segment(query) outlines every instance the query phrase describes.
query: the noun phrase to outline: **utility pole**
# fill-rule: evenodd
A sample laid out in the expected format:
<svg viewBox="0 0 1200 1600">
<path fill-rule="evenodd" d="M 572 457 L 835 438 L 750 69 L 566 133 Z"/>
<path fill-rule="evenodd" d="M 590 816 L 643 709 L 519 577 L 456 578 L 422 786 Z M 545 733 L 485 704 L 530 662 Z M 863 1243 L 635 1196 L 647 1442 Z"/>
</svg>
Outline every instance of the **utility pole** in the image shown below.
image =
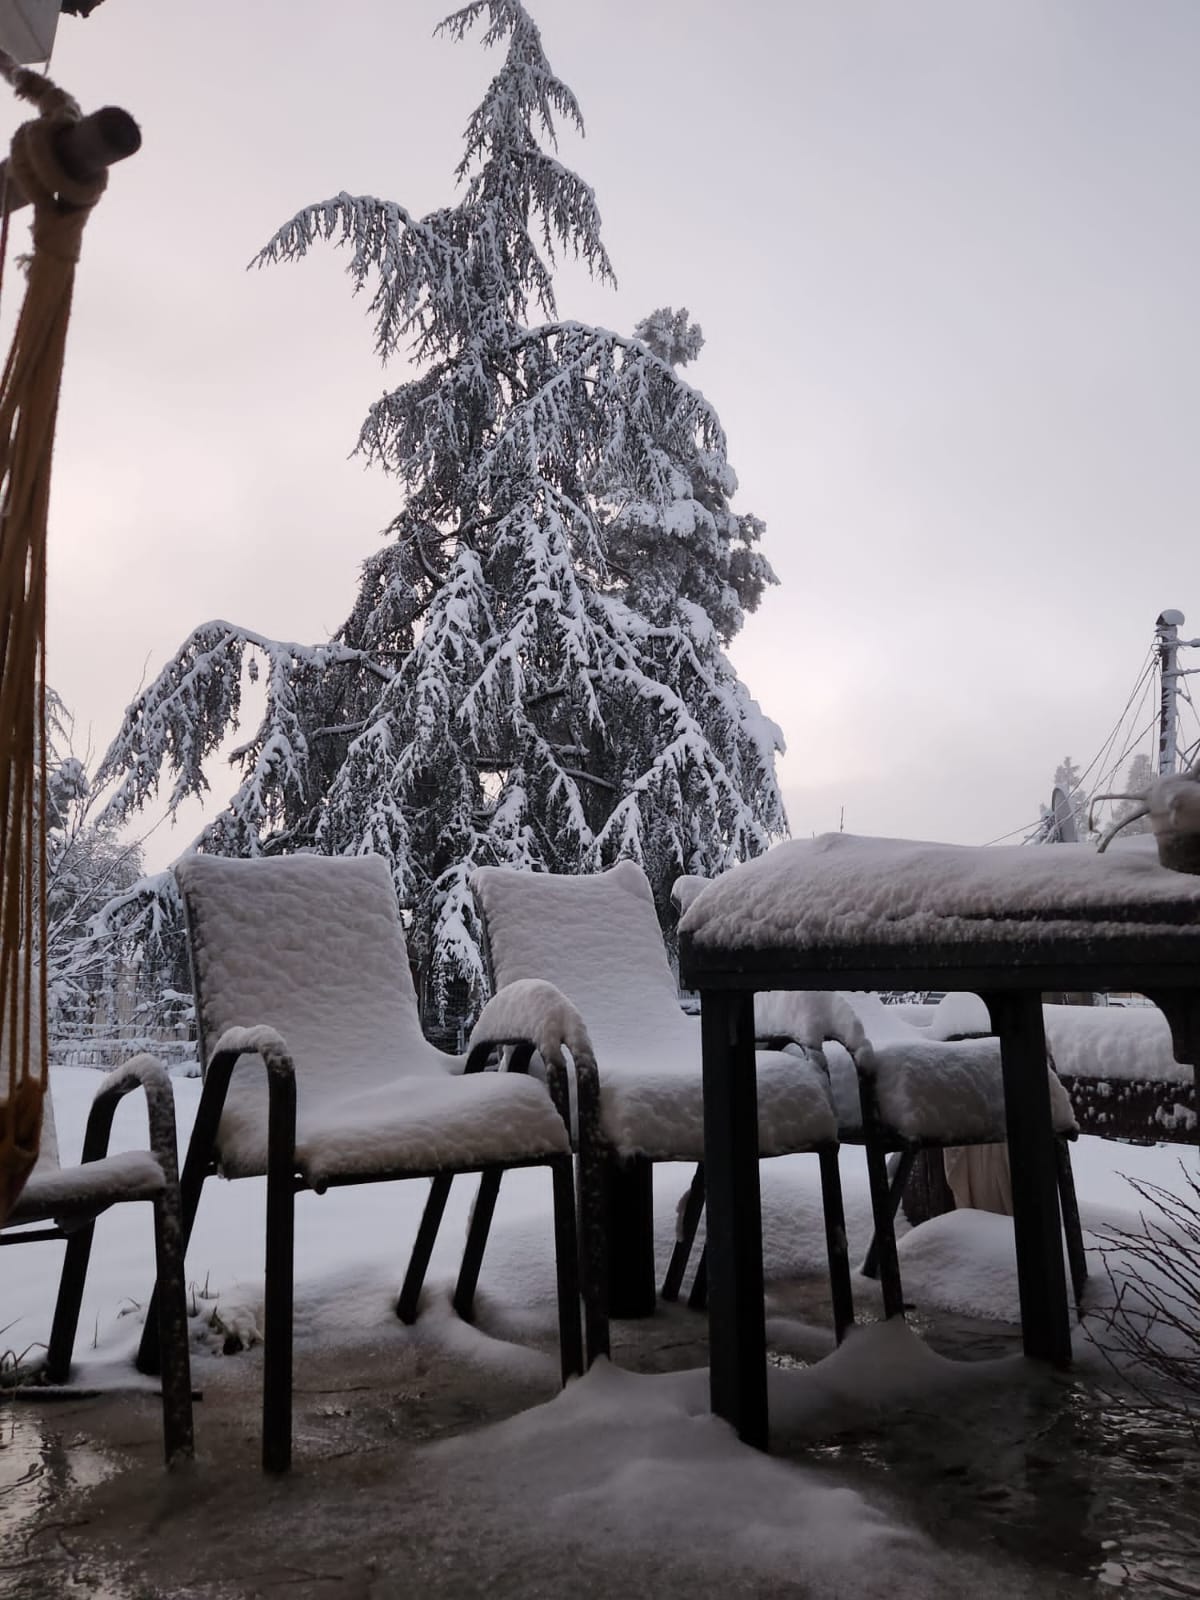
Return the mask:
<svg viewBox="0 0 1200 1600">
<path fill-rule="evenodd" d="M 1200 639 L 1179 640 L 1178 629 L 1186 620 L 1179 610 L 1167 609 L 1159 615 L 1155 627 L 1160 670 L 1160 695 L 1158 777 L 1175 774 L 1177 759 L 1177 703 L 1179 678 L 1188 674 L 1177 667 L 1178 648 L 1200 646 Z"/>
</svg>

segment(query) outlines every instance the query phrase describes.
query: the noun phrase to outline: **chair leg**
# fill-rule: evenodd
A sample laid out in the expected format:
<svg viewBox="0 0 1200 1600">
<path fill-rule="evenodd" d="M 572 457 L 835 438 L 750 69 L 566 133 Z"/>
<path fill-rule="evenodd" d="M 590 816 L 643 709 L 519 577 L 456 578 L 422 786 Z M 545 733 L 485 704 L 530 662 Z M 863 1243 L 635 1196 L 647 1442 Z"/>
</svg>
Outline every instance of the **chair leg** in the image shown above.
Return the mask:
<svg viewBox="0 0 1200 1600">
<path fill-rule="evenodd" d="M 608 1307 L 608 1249 L 604 1200 L 604 1157 L 594 1133 L 587 1134 L 581 1126 L 578 1160 L 576 1166 L 576 1207 L 583 1286 L 586 1363 L 589 1367 L 594 1361 L 611 1353 Z"/>
<path fill-rule="evenodd" d="M 397 1316 L 409 1326 L 416 1321 L 419 1299 L 437 1235 L 453 1181 L 453 1174 L 440 1174 L 432 1179 L 428 1197 L 396 1308 Z"/>
<path fill-rule="evenodd" d="M 1060 1137 L 1056 1142 L 1056 1159 L 1059 1196 L 1070 1272 L 1077 1314 L 1081 1318 L 1088 1274 L 1082 1228 L 1074 1182 L 1068 1142 Z"/>
<path fill-rule="evenodd" d="M 573 1163 L 569 1155 L 552 1158 L 550 1163 L 553 1187 L 555 1247 L 562 1378 L 565 1386 L 570 1377 L 583 1375 L 584 1357 L 580 1309 L 579 1244 L 573 1186 Z"/>
<path fill-rule="evenodd" d="M 181 1256 L 185 1259 L 204 1183 L 214 1170 L 215 1140 L 227 1090 L 227 1080 L 211 1077 L 205 1081 L 179 1183 L 182 1225 Z M 157 1286 L 151 1296 L 136 1359 L 137 1370 L 147 1375 L 157 1375 L 160 1362 L 158 1304 Z"/>
<path fill-rule="evenodd" d="M 291 1464 L 294 1279 L 294 1184 L 292 1160 L 268 1173 L 264 1325 L 263 1468 L 270 1473 L 287 1472 Z"/>
<path fill-rule="evenodd" d="M 161 1354 L 160 1331 L 161 1323 L 159 1286 L 156 1282 L 149 1302 L 135 1363 L 137 1370 L 146 1376 L 158 1376 L 161 1369 Z M 205 1180 L 211 1173 L 211 1166 L 206 1158 L 205 1169 L 188 1185 L 188 1168 L 191 1164 L 191 1151 L 180 1185 L 181 1218 L 180 1259 L 184 1263 L 198 1207 L 200 1194 Z"/>
<path fill-rule="evenodd" d="M 707 1307 L 707 1245 L 701 1252 L 688 1301 L 689 1310 L 705 1311 Z"/>
<path fill-rule="evenodd" d="M 480 1271 L 504 1169 L 495 1168 L 483 1172 L 473 1207 L 464 1254 L 461 1264 L 453 1299 L 454 1310 L 462 1321 L 473 1322 L 474 1300 Z"/>
<path fill-rule="evenodd" d="M 865 1147 L 880 1278 L 886 1319 L 903 1313 L 904 1307 L 891 1204 L 888 1174 L 884 1153 L 876 1142 L 868 1140 Z"/>
<path fill-rule="evenodd" d="M 47 1382 L 64 1385 L 69 1379 L 73 1351 L 95 1226 L 93 1219 L 71 1234 L 67 1242 L 44 1371 Z"/>
<path fill-rule="evenodd" d="M 608 1246 L 609 1315 L 630 1319 L 652 1316 L 656 1308 L 657 1290 L 654 1259 L 652 1162 L 642 1155 L 622 1159 L 610 1152 L 604 1164 L 605 1217 Z"/>
<path fill-rule="evenodd" d="M 823 1207 L 836 1343 L 841 1344 L 847 1330 L 854 1324 L 854 1309 L 843 1201 L 840 1177 L 838 1152 L 836 1148 L 819 1150 Z"/>
<path fill-rule="evenodd" d="M 679 1231 L 661 1291 L 661 1298 L 667 1302 L 677 1302 L 703 1210 L 705 1190 L 703 1162 L 696 1168 L 680 1220 Z"/>
<path fill-rule="evenodd" d="M 915 1152 L 910 1150 L 893 1153 L 887 1165 L 890 1213 L 893 1225 L 906 1185 L 911 1174 L 915 1159 Z M 874 1279 L 879 1276 L 879 1235 L 875 1232 L 860 1270 L 862 1276 Z"/>
<path fill-rule="evenodd" d="M 164 1445 L 167 1467 L 194 1456 L 194 1438 L 183 1240 L 178 1194 L 173 1188 L 157 1198 L 154 1204 L 154 1223 L 157 1278 L 159 1346 L 161 1360 Z"/>
</svg>

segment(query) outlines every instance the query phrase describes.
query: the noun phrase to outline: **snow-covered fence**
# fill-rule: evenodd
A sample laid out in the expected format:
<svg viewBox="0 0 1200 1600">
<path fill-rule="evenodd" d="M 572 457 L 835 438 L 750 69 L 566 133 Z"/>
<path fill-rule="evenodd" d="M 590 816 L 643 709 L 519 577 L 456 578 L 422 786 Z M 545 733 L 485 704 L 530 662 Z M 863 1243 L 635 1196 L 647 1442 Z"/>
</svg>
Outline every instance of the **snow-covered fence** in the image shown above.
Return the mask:
<svg viewBox="0 0 1200 1600">
<path fill-rule="evenodd" d="M 1044 1011 L 1049 1055 L 1071 1098 L 1081 1132 L 1148 1142 L 1164 1141 L 1191 1144 L 1200 1142 L 1192 1067 L 1176 1062 L 1166 1018 L 1153 1005 L 1131 1007 L 1101 1006 L 1093 1007 L 1047 1006 Z"/>
<path fill-rule="evenodd" d="M 189 1023 L 182 1022 L 173 1026 L 147 1028 L 136 1025 L 84 1024 L 63 1023 L 53 1030 L 50 1039 L 50 1065 L 55 1066 L 91 1067 L 106 1071 L 143 1052 L 151 1053 L 169 1068 L 197 1062 L 195 1034 Z"/>
</svg>

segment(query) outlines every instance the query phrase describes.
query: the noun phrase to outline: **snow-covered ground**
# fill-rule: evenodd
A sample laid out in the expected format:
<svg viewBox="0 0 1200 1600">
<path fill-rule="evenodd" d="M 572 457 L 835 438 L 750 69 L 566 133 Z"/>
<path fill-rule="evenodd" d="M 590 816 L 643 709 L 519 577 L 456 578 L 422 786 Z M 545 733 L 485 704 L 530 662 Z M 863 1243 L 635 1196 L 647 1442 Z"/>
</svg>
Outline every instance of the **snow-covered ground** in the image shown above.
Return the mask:
<svg viewBox="0 0 1200 1600">
<path fill-rule="evenodd" d="M 478 1327 L 461 1324 L 447 1302 L 475 1183 L 458 1181 L 434 1260 L 422 1315 L 410 1330 L 397 1323 L 392 1306 L 427 1190 L 423 1180 L 300 1195 L 298 1202 L 296 1294 L 297 1384 L 312 1367 L 396 1365 L 407 1353 L 546 1400 L 482 1431 L 473 1429 L 399 1459 L 393 1472 L 418 1475 L 441 1538 L 446 1517 L 460 1516 L 509 1563 L 541 1548 L 547 1518 L 569 1526 L 580 1571 L 618 1547 L 622 1558 L 672 1575 L 660 1593 L 683 1593 L 688 1573 L 706 1575 L 696 1593 L 946 1594 L 962 1583 L 982 1595 L 1051 1594 L 1003 1560 L 976 1564 L 959 1549 L 951 1559 L 896 1508 L 834 1469 L 751 1452 L 709 1414 L 707 1376 L 702 1368 L 653 1375 L 603 1363 L 559 1395 L 553 1346 L 554 1284 L 548 1178 L 524 1170 L 506 1177 L 481 1282 Z M 834 1354 L 828 1329 L 796 1321 L 788 1300 L 788 1282 L 824 1270 L 817 1161 L 794 1155 L 763 1163 L 763 1196 L 770 1340 L 783 1361 L 770 1369 L 772 1424 L 793 1445 L 913 1409 L 932 1414 L 985 1392 L 1014 1396 L 1036 1381 L 1018 1358 L 949 1361 L 901 1323 L 865 1325 Z M 254 1470 L 256 1381 L 242 1358 L 219 1353 L 231 1334 L 252 1342 L 260 1319 L 264 1193 L 262 1179 L 207 1184 L 187 1264 L 195 1291 L 194 1376 L 211 1398 L 196 1419 L 202 1462 L 213 1431 L 212 1403 L 233 1384 L 250 1432 L 242 1430 L 244 1467 Z M 900 1249 L 906 1292 L 912 1303 L 1010 1323 L 1018 1318 L 1015 1270 L 1009 1219 L 960 1211 L 905 1234 Z M 81 1383 L 105 1389 L 141 1386 L 130 1365 L 153 1260 L 148 1206 L 116 1207 L 99 1224 L 77 1353 Z M 1134 1222 L 1139 1202 L 1121 1174 L 1183 1192 L 1197 1152 L 1179 1147 L 1133 1147 L 1083 1138 L 1075 1148 L 1074 1166 L 1085 1227 Z M 62 1246 L 42 1245 L 0 1250 L 0 1346 L 19 1352 L 47 1337 Z M 63 1156 L 77 1154 L 97 1072 L 65 1067 L 52 1076 Z M 860 1151 L 848 1147 L 841 1158 L 852 1251 L 862 1253 L 869 1235 L 869 1207 Z M 670 1247 L 676 1201 L 691 1178 L 688 1167 L 662 1164 L 656 1170 L 660 1268 Z M 331 1505 L 297 1519 L 293 1534 L 329 1555 L 346 1535 Z M 114 1146 L 135 1148 L 145 1135 L 135 1096 L 118 1113 Z M 199 1096 L 198 1079 L 175 1079 L 181 1141 L 185 1141 Z M 400 1488 L 380 1477 L 369 1492 L 381 1499 L 375 1539 Z M 247 1498 L 244 1523 L 221 1537 L 254 1541 L 258 1508 Z M 860 1315 L 878 1315 L 875 1286 L 856 1278 Z M 1091 1290 L 1100 1308 L 1112 1297 L 1098 1260 Z M 1076 1342 L 1082 1366 L 1103 1366 L 1085 1332 Z M 296 1493 L 311 1492 L 321 1464 L 310 1457 Z M 526 1576 L 501 1593 L 541 1592 Z M 300 1440 L 300 1467 L 313 1445 Z"/>
<path fill-rule="evenodd" d="M 425 1181 L 353 1187 L 297 1197 L 296 1343 L 369 1341 L 377 1327 L 394 1323 L 393 1301 L 425 1199 Z M 1018 1320 L 1015 1268 L 1009 1220 L 978 1212 L 957 1212 L 905 1235 L 900 1244 L 906 1294 L 913 1302 L 1011 1322 Z M 553 1324 L 554 1285 L 548 1175 L 533 1168 L 506 1175 L 480 1284 L 488 1328 L 509 1330 L 519 1346 L 524 1325 L 544 1330 Z M 150 1283 L 153 1257 L 149 1206 L 118 1205 L 98 1221 L 76 1355 L 91 1383 L 123 1381 Z M 205 1187 L 188 1256 L 187 1275 L 209 1317 L 248 1333 L 257 1326 L 262 1294 L 265 1186 L 262 1179 L 212 1180 Z M 1143 1204 L 1126 1180 L 1132 1178 L 1185 1193 L 1184 1171 L 1197 1172 L 1196 1150 L 1176 1145 L 1136 1146 L 1082 1137 L 1073 1147 L 1073 1165 L 1085 1229 L 1132 1223 Z M 768 1278 L 777 1279 L 824 1270 L 817 1162 L 810 1157 L 791 1155 L 762 1164 L 765 1254 Z M 47 1338 L 63 1246 L 42 1244 L 0 1250 L 0 1327 L 3 1347 L 19 1352 Z M 101 1076 L 86 1068 L 57 1068 L 51 1078 L 63 1161 L 78 1156 L 89 1103 Z M 429 1275 L 431 1303 L 456 1270 L 475 1182 L 467 1178 L 456 1181 Z M 869 1204 L 861 1151 L 845 1146 L 840 1158 L 853 1257 L 863 1252 L 870 1237 Z M 676 1203 L 690 1180 L 691 1168 L 662 1162 L 655 1167 L 659 1258 L 669 1253 Z M 117 1110 L 112 1149 L 145 1147 L 145 1118 L 138 1096 L 128 1096 Z M 185 1146 L 200 1093 L 198 1078 L 174 1078 L 180 1143 Z M 862 1281 L 863 1309 L 874 1314 L 873 1287 Z"/>
</svg>

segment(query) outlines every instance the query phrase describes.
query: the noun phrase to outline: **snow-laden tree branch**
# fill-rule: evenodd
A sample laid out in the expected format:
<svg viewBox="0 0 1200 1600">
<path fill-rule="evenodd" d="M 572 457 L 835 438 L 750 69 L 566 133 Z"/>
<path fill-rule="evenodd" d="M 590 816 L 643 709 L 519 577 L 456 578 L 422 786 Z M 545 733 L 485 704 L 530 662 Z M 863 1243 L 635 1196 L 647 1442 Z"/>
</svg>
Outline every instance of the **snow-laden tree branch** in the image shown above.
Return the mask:
<svg viewBox="0 0 1200 1600">
<path fill-rule="evenodd" d="M 473 866 L 493 862 L 569 874 L 631 854 L 646 866 L 665 917 L 676 873 L 713 873 L 763 848 L 786 827 L 773 767 L 782 739 L 739 681 L 723 650 L 775 575 L 758 548 L 763 524 L 729 503 L 737 488 L 717 411 L 678 371 L 704 344 L 687 311 L 660 307 L 628 337 L 557 315 L 554 262 L 574 254 L 601 280 L 612 280 L 594 192 L 553 154 L 556 123 L 582 128 L 578 103 L 547 62 L 539 32 L 520 0 L 479 0 L 448 17 L 441 31 L 457 40 L 478 28 L 503 60 L 467 125 L 457 203 L 419 218 L 394 202 L 343 193 L 306 209 L 276 232 L 257 257 L 258 265 L 299 261 L 320 244 L 343 248 L 354 292 L 369 294 L 377 355 L 409 362 L 401 382 L 369 408 L 357 449 L 395 479 L 400 503 L 381 550 L 364 564 L 354 608 L 329 645 L 298 646 L 217 622 L 198 629 L 131 708 L 101 771 L 113 789 L 106 816 L 123 819 L 168 784 L 167 805 L 207 792 L 213 756 L 239 722 L 245 678 L 258 670 L 264 707 L 252 735 L 232 755 L 238 786 L 197 847 L 242 855 L 285 849 L 383 853 L 407 909 L 431 1012 L 452 1017 L 478 1008 L 485 975 L 467 882 Z"/>
</svg>

